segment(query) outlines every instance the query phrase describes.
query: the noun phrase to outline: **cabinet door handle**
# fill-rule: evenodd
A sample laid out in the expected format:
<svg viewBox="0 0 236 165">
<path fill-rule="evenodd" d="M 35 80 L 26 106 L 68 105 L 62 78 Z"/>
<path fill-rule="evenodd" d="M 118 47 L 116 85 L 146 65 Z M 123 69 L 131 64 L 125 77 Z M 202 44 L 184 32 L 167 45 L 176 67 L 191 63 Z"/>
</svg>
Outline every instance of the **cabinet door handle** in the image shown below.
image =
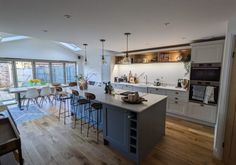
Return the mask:
<svg viewBox="0 0 236 165">
<path fill-rule="evenodd" d="M 179 94 L 177 91 L 176 94 Z"/>
<path fill-rule="evenodd" d="M 176 98 L 175 96 L 175 100 L 178 100 L 177 96 Z"/>
<path fill-rule="evenodd" d="M 175 101 L 175 104 L 178 104 L 178 101 Z"/>
</svg>

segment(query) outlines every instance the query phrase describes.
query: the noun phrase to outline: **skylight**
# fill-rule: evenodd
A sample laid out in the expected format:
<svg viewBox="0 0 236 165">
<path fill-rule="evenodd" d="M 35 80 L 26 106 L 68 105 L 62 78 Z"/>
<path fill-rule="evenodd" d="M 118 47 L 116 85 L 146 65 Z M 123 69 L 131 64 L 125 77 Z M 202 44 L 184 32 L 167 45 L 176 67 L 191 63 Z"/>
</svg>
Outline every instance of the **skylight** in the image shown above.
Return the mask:
<svg viewBox="0 0 236 165">
<path fill-rule="evenodd" d="M 59 42 L 60 44 L 70 49 L 70 50 L 77 51 L 81 50 L 81 48 L 76 45 L 72 43 L 69 43 Z"/>
<path fill-rule="evenodd" d="M 19 40 L 30 38 L 31 37 L 25 36 L 11 36 L 7 37 L 0 37 L 0 42 L 7 42 Z"/>
</svg>

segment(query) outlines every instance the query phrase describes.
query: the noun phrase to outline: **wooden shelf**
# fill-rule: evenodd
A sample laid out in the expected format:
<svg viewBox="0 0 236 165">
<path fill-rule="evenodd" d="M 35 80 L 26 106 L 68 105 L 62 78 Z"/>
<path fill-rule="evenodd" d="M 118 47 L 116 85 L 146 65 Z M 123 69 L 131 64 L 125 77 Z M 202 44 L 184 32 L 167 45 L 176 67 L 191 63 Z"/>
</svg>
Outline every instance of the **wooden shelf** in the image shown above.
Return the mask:
<svg viewBox="0 0 236 165">
<path fill-rule="evenodd" d="M 162 51 L 154 52 L 141 53 L 133 54 L 129 55 L 131 62 L 131 64 L 144 64 L 153 63 L 172 62 L 188 62 L 190 61 L 191 53 L 191 49 L 179 49 L 177 50 Z M 124 62 L 123 61 L 125 56 L 116 56 L 115 59 L 115 64 L 124 64 Z"/>
</svg>

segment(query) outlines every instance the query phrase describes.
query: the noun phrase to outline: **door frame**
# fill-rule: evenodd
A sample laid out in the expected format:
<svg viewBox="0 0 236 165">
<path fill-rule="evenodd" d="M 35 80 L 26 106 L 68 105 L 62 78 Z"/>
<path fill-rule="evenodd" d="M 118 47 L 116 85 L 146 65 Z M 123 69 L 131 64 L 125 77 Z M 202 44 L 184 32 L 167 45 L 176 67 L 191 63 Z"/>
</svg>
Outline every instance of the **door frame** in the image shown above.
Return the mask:
<svg viewBox="0 0 236 165">
<path fill-rule="evenodd" d="M 236 105 L 235 106 L 233 110 L 231 107 L 230 107 L 232 103 L 235 104 L 236 104 L 236 103 L 236 101 L 232 102 L 234 100 L 230 100 L 235 96 L 232 96 L 233 91 L 230 89 L 235 88 L 236 84 L 234 84 L 232 79 L 234 78 L 234 79 L 236 78 L 232 76 L 236 76 L 235 74 L 236 74 L 236 39 L 235 37 L 234 56 L 232 61 L 231 70 L 230 83 L 229 87 L 230 91 L 229 93 L 228 104 L 226 120 L 225 134 L 224 139 L 223 159 L 224 163 L 228 164 L 229 162 L 230 164 L 230 159 L 232 139 L 235 132 L 233 131 L 234 127 L 234 125 L 236 118 L 236 113 L 235 108 L 236 110 Z"/>
</svg>

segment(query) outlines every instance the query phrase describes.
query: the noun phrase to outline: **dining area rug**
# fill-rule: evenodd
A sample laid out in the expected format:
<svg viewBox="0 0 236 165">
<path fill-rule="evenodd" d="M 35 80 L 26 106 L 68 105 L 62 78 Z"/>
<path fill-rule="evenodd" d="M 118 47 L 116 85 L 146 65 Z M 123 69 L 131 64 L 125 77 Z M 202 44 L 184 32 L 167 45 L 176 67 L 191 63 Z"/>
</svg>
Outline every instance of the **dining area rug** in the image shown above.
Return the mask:
<svg viewBox="0 0 236 165">
<path fill-rule="evenodd" d="M 27 110 L 27 108 L 23 109 L 25 110 L 21 110 L 17 107 L 19 106 L 14 105 L 16 106 L 9 106 L 8 108 L 16 124 L 19 125 L 26 122 L 38 119 L 43 117 L 47 115 L 48 115 L 48 113 L 41 110 L 40 109 L 38 106 L 34 105 L 30 105 Z M 6 111 L 2 113 L 6 116 L 9 116 L 7 112 Z"/>
</svg>

